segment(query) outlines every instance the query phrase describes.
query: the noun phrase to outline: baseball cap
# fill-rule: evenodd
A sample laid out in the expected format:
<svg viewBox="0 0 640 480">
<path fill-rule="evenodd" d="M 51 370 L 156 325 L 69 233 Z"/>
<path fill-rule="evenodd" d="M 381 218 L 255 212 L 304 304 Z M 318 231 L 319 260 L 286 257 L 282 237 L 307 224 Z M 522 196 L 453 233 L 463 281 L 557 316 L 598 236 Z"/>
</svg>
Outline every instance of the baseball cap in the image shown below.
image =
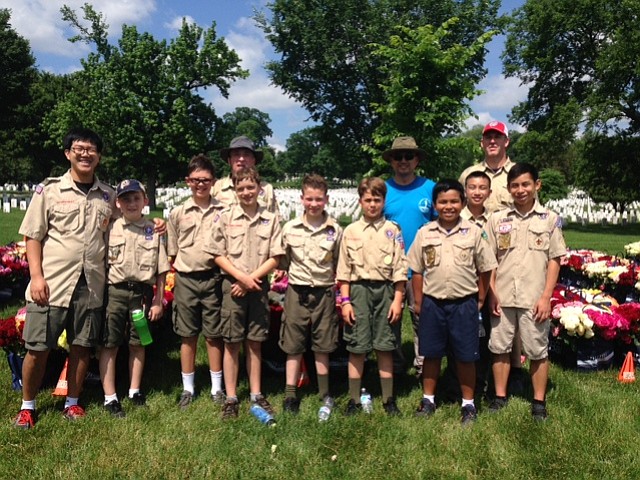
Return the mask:
<svg viewBox="0 0 640 480">
<path fill-rule="evenodd" d="M 146 195 L 146 191 L 142 183 L 137 180 L 133 179 L 128 179 L 121 181 L 118 185 L 116 189 L 116 196 L 119 197 L 125 193 L 134 192 L 141 192 Z"/>
<path fill-rule="evenodd" d="M 487 123 L 484 128 L 482 133 L 483 135 L 489 131 L 496 131 L 503 135 L 504 135 L 509 138 L 508 131 L 508 130 L 505 124 L 501 122 L 497 121 L 492 121 L 488 123 Z"/>
</svg>

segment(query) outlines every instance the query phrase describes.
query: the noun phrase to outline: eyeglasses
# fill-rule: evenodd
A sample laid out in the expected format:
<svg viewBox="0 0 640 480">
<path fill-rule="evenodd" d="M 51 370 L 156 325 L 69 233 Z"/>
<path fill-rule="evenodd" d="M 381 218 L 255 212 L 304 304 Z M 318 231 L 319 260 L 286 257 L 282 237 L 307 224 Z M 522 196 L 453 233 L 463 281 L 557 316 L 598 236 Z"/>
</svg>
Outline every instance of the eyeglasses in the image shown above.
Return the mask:
<svg viewBox="0 0 640 480">
<path fill-rule="evenodd" d="M 205 185 L 210 183 L 214 180 L 210 178 L 187 178 L 187 181 L 191 183 L 198 185 L 202 184 Z"/>
<path fill-rule="evenodd" d="M 97 153 L 97 149 L 94 147 L 86 147 L 75 146 L 71 147 L 71 149 L 74 153 L 80 155 L 84 153 L 91 155 L 93 155 Z"/>
<path fill-rule="evenodd" d="M 405 152 L 403 153 L 396 153 L 392 155 L 392 158 L 397 161 L 400 161 L 404 159 L 406 161 L 410 161 L 414 159 L 415 157 L 415 153 L 411 152 Z"/>
</svg>

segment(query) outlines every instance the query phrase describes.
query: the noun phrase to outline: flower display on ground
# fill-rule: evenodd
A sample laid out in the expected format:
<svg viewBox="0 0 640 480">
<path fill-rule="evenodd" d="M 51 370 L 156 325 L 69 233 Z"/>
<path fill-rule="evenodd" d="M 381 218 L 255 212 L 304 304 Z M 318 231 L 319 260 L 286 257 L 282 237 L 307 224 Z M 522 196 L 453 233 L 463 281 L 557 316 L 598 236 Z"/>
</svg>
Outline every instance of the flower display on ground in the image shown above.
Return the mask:
<svg viewBox="0 0 640 480">
<path fill-rule="evenodd" d="M 26 247 L 24 242 L 13 242 L 5 246 L 0 246 L 0 288 L 15 288 L 23 285 L 28 281 L 29 275 L 29 271 L 28 264 L 26 260 Z"/>
<path fill-rule="evenodd" d="M 26 308 L 23 308 L 14 316 L 0 320 L 0 345 L 7 354 L 11 352 L 22 355 L 26 352 L 22 335 L 24 328 Z"/>
</svg>

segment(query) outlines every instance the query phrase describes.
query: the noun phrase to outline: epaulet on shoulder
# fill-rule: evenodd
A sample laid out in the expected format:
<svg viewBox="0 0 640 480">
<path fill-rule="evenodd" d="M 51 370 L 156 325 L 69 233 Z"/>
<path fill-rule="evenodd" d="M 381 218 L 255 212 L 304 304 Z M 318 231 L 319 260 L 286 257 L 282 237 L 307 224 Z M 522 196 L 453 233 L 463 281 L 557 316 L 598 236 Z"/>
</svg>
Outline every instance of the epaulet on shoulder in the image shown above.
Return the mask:
<svg viewBox="0 0 640 480">
<path fill-rule="evenodd" d="M 46 177 L 41 183 L 41 185 L 45 186 L 49 184 L 56 183 L 60 182 L 62 179 L 62 177 Z"/>
<path fill-rule="evenodd" d="M 401 230 L 401 227 L 396 221 L 388 219 L 386 220 L 388 221 L 395 226 L 400 230 Z"/>
</svg>

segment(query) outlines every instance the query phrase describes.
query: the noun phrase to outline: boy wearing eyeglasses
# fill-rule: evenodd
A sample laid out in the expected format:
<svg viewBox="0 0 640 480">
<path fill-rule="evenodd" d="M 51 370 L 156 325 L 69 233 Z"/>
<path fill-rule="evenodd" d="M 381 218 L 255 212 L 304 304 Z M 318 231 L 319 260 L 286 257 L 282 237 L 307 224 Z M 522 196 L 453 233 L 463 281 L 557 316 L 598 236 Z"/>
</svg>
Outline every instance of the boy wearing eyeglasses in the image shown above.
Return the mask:
<svg viewBox="0 0 640 480">
<path fill-rule="evenodd" d="M 181 337 L 180 359 L 183 390 L 178 403 L 180 409 L 186 409 L 192 402 L 195 396 L 195 362 L 198 338 L 201 332 L 205 338 L 210 370 L 211 386 L 211 398 L 215 403 L 222 404 L 225 399 L 222 386 L 222 369 L 223 347 L 220 312 L 222 299 L 220 270 L 215 264 L 213 255 L 204 251 L 203 246 L 208 239 L 214 223 L 219 217 L 224 206 L 210 194 L 211 187 L 215 179 L 214 168 L 209 158 L 202 154 L 192 158 L 188 166 L 186 181 L 192 192 L 191 198 L 171 211 L 168 224 L 168 255 L 174 260 L 175 278 L 173 313 L 173 327 L 176 334 Z"/>
</svg>

